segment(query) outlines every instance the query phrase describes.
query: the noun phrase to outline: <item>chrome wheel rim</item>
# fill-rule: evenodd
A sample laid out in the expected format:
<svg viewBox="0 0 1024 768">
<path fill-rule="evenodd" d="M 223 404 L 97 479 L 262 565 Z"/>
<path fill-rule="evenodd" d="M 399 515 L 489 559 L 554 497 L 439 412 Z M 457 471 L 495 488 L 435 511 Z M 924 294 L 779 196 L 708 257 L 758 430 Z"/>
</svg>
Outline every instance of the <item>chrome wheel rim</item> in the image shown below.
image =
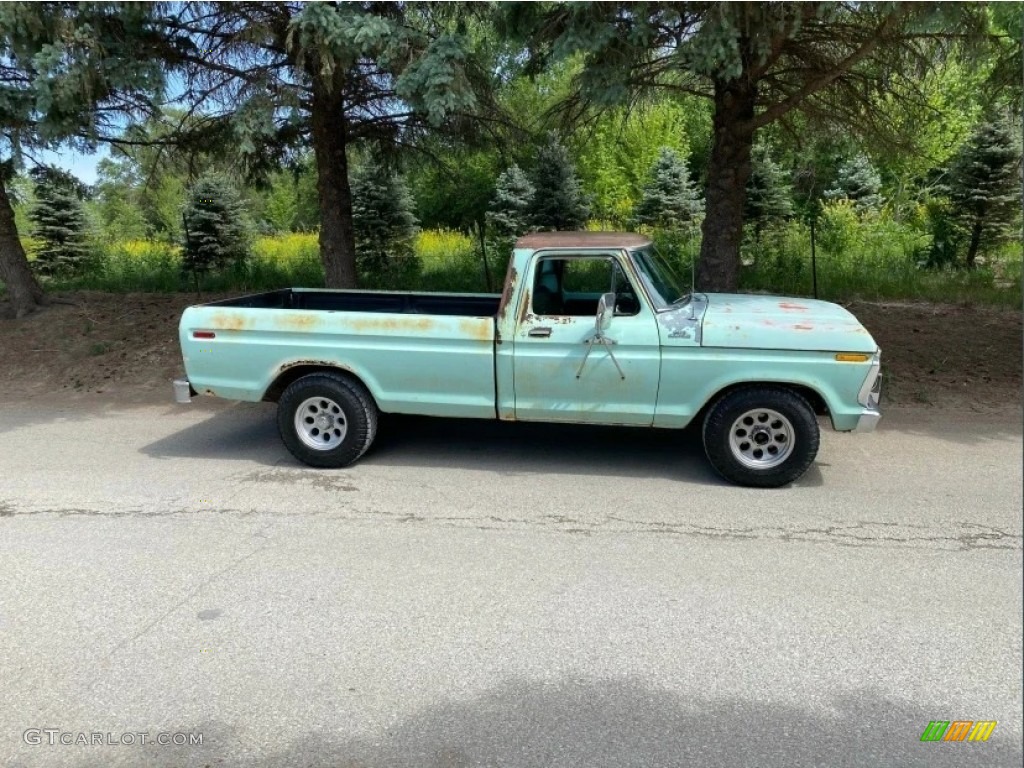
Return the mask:
<svg viewBox="0 0 1024 768">
<path fill-rule="evenodd" d="M 326 451 L 336 448 L 343 442 L 347 433 L 347 422 L 340 406 L 328 397 L 313 397 L 303 401 L 295 411 L 294 424 L 297 435 L 305 445 L 315 450 Z"/>
<path fill-rule="evenodd" d="M 736 419 L 730 430 L 729 444 L 733 455 L 744 466 L 754 469 L 768 469 L 776 467 L 783 463 L 793 451 L 795 440 L 794 429 L 789 419 L 777 411 L 765 408 L 758 408 L 746 412 Z"/>
</svg>

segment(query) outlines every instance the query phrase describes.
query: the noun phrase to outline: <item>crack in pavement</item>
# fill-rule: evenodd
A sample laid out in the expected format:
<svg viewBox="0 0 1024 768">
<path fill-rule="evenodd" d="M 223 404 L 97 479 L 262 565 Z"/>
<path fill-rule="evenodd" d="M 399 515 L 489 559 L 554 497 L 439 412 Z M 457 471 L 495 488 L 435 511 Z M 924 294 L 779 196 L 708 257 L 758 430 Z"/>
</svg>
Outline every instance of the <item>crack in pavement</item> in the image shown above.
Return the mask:
<svg viewBox="0 0 1024 768">
<path fill-rule="evenodd" d="M 656 528 L 663 532 L 749 540 L 760 540 L 773 539 L 782 541 L 813 542 L 825 541 L 841 546 L 857 546 L 893 544 L 911 545 L 916 542 L 925 543 L 955 542 L 960 550 L 985 549 L 1021 550 L 1023 537 L 994 527 L 971 523 L 954 523 L 954 527 L 982 529 L 978 532 L 955 535 L 941 535 L 928 532 L 933 530 L 925 526 L 887 522 L 858 521 L 854 523 L 794 529 L 777 526 L 738 528 L 723 528 L 661 522 L 652 523 Z M 871 526 L 897 528 L 911 532 L 915 529 L 922 531 L 922 535 L 895 536 L 878 534 L 862 535 L 855 531 Z M 625 523 L 638 522 L 620 517 L 610 518 Z M 981 544 L 987 541 L 1006 543 L 996 546 Z"/>
<path fill-rule="evenodd" d="M 353 479 L 349 473 L 318 472 L 315 473 L 279 467 L 266 470 L 258 470 L 229 477 L 228 479 L 237 482 L 249 482 L 261 484 L 271 484 L 302 485 L 324 491 L 338 491 L 351 492 L 360 490 L 355 486 L 349 483 Z"/>
<path fill-rule="evenodd" d="M 77 507 L 18 510 L 9 502 L 0 502 L 0 518 L 49 515 L 60 517 L 133 518 L 143 519 L 211 515 L 224 515 L 240 517 L 299 518 L 307 516 L 342 522 L 360 522 L 383 519 L 400 525 L 419 524 L 490 531 L 535 531 L 579 535 L 611 534 L 615 533 L 667 535 L 728 541 L 769 541 L 815 543 L 849 547 L 889 547 L 963 551 L 994 550 L 1013 551 L 1022 549 L 1022 536 L 996 527 L 967 522 L 949 524 L 944 528 L 880 521 L 859 521 L 812 527 L 761 526 L 743 527 L 716 526 L 682 522 L 642 520 L 613 515 L 593 520 L 586 520 L 562 514 L 547 514 L 536 517 L 504 517 L 490 513 L 475 515 L 424 515 L 411 512 L 395 512 L 373 508 L 358 509 L 346 504 L 344 509 L 303 509 L 289 512 L 254 508 L 207 507 L 152 511 L 140 507 L 104 510 Z"/>
</svg>

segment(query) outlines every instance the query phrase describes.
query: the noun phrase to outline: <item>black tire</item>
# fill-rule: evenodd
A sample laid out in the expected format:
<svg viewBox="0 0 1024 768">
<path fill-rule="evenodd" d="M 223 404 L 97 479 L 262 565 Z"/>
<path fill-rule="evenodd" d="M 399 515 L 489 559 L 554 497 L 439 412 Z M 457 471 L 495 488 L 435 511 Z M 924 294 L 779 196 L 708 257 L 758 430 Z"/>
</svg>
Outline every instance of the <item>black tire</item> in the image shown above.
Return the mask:
<svg viewBox="0 0 1024 768">
<path fill-rule="evenodd" d="M 378 421 L 378 409 L 371 395 L 359 382 L 340 374 L 317 373 L 301 377 L 287 387 L 278 402 L 277 424 L 282 441 L 295 458 L 310 466 L 322 468 L 341 468 L 352 464 L 366 452 L 376 436 Z M 313 448 L 305 442 L 296 423 L 296 412 L 304 403 L 317 397 L 337 405 L 344 417 L 345 429 L 339 443 L 328 448 Z"/>
<path fill-rule="evenodd" d="M 812 464 L 819 449 L 820 433 L 815 413 L 805 398 L 792 390 L 782 387 L 753 386 L 731 391 L 720 397 L 708 411 L 703 427 L 703 441 L 707 457 L 714 468 L 722 477 L 734 483 L 748 487 L 773 488 L 784 486 L 800 478 Z M 774 466 L 756 467 L 745 464 L 736 453 L 743 455 L 752 448 L 756 452 L 759 444 L 741 441 L 734 451 L 731 441 L 733 428 L 741 418 L 760 409 L 779 413 L 789 424 L 777 430 L 788 443 L 787 453 L 774 460 L 763 451 L 758 452 L 758 460 L 762 457 L 765 462 L 778 461 Z M 754 429 L 763 429 L 770 439 L 769 447 L 777 449 L 786 443 L 774 443 L 779 436 L 754 422 Z M 783 425 L 785 421 L 768 418 L 766 422 Z M 764 414 L 755 414 L 751 420 L 755 422 Z M 747 461 L 752 461 L 754 454 L 748 454 Z"/>
</svg>

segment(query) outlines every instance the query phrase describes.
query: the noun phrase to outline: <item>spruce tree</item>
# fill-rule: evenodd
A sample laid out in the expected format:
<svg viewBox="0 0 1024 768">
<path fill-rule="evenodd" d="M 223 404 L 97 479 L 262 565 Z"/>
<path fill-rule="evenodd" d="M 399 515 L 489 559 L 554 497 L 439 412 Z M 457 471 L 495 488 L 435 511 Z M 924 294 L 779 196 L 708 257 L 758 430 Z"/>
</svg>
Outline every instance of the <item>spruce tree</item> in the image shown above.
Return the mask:
<svg viewBox="0 0 1024 768">
<path fill-rule="evenodd" d="M 766 224 L 772 221 L 789 217 L 793 214 L 792 195 L 788 175 L 782 167 L 772 158 L 767 144 L 757 142 L 752 151 L 752 164 L 751 173 L 746 188 L 745 216 L 748 221 L 753 223 L 758 237 Z"/>
<path fill-rule="evenodd" d="M 604 2 L 594 3 L 508 3 L 508 29 L 526 50 L 527 72 L 547 72 L 554 61 L 563 61 L 577 72 L 562 107 L 563 121 L 584 120 L 592 108 L 657 99 L 659 95 L 698 94 L 711 106 L 706 200 L 696 284 L 704 291 L 733 291 L 738 287 L 747 177 L 750 171 L 752 147 L 760 131 L 775 123 L 801 125 L 800 113 L 817 122 L 820 118 L 889 145 L 910 137 L 899 120 L 889 119 L 887 102 L 933 103 L 923 84 L 960 51 L 977 51 L 977 41 L 993 37 L 989 3 L 741 3 L 674 2 L 670 3 Z M 893 99 L 875 98 L 875 94 L 891 94 Z"/>
<path fill-rule="evenodd" d="M 166 67 L 167 37 L 173 35 L 162 22 L 166 6 L 138 3 L 0 3 L 0 164 L 0 278 L 14 315 L 21 318 L 48 302 L 32 271 L 21 243 L 6 183 L 27 158 L 42 150 L 60 151 L 62 141 L 71 139 L 79 151 L 89 152 L 97 142 L 122 133 L 124 125 L 151 108 L 150 98 L 163 99 L 163 73 Z M 183 35 L 175 50 L 192 54 L 197 44 L 194 37 Z"/>
<path fill-rule="evenodd" d="M 414 214 L 415 203 L 404 178 L 395 172 L 387 170 L 373 160 L 367 160 L 352 175 L 352 208 L 356 247 L 357 265 L 360 272 L 378 280 L 393 271 L 394 259 L 411 257 L 413 250 L 413 239 L 418 230 L 418 222 Z"/>
<path fill-rule="evenodd" d="M 245 208 L 235 187 L 227 178 L 218 174 L 209 174 L 201 178 L 193 185 L 184 215 L 185 231 L 184 268 L 198 275 L 241 263 L 247 257 L 249 242 L 249 232 Z"/>
<path fill-rule="evenodd" d="M 534 198 L 535 190 L 526 175 L 517 165 L 513 164 L 498 176 L 495 186 L 495 192 L 490 209 L 487 214 L 487 221 L 496 235 L 500 237 L 514 238 L 529 230 L 531 208 Z"/>
<path fill-rule="evenodd" d="M 589 206 L 568 151 L 558 139 L 556 134 L 552 132 L 538 153 L 532 180 L 534 192 L 531 208 L 531 225 L 540 230 L 577 230 L 583 228 L 589 215 Z"/>
<path fill-rule="evenodd" d="M 824 196 L 829 199 L 846 199 L 852 201 L 858 211 L 876 210 L 881 207 L 883 200 L 880 193 L 881 187 L 881 178 L 868 157 L 861 152 L 840 165 L 834 187 L 825 192 Z"/>
<path fill-rule="evenodd" d="M 635 224 L 643 224 L 671 229 L 679 229 L 695 223 L 703 210 L 703 204 L 695 185 L 691 182 L 685 160 L 675 150 L 664 146 L 650 169 L 648 182 L 644 186 L 642 196 L 634 211 L 633 220 Z"/>
<path fill-rule="evenodd" d="M 33 226 L 32 235 L 41 241 L 34 264 L 35 269 L 41 274 L 49 275 L 72 272 L 82 266 L 88 254 L 86 241 L 86 217 L 82 204 L 85 188 L 74 176 L 57 168 L 39 167 L 30 172 L 34 182 L 35 203 L 28 214 Z"/>
<path fill-rule="evenodd" d="M 1018 165 L 1020 158 L 1019 149 L 1007 125 L 1000 120 L 981 123 L 954 157 L 951 165 L 947 189 L 957 220 L 971 234 L 965 264 L 973 269 L 978 252 L 985 247 L 997 244 L 1006 238 L 1012 224 L 1016 221 L 1019 189 Z"/>
</svg>

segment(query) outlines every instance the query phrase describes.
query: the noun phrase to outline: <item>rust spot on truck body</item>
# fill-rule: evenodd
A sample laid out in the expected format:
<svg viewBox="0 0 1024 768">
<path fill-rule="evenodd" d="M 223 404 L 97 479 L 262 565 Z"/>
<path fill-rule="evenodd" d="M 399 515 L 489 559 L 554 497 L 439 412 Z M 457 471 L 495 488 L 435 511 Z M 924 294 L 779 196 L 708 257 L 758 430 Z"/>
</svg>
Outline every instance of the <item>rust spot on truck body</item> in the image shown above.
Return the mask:
<svg viewBox="0 0 1024 768">
<path fill-rule="evenodd" d="M 495 344 L 500 345 L 504 342 L 501 335 L 502 329 L 502 325 L 506 317 L 511 298 L 512 293 L 517 282 L 518 274 L 513 262 L 510 261 L 504 287 L 499 302 L 495 317 Z"/>
<path fill-rule="evenodd" d="M 512 295 L 518 279 L 518 274 L 514 265 L 510 264 L 505 284 L 500 300 L 497 315 L 499 323 L 504 320 L 510 304 Z"/>
<path fill-rule="evenodd" d="M 531 292 L 528 288 L 524 290 L 521 302 L 522 306 L 521 307 L 518 321 L 521 326 L 525 322 L 531 314 L 530 311 L 531 299 L 532 301 Z"/>
<path fill-rule="evenodd" d="M 376 332 L 399 333 L 425 333 L 435 330 L 437 321 L 429 317 L 412 316 L 408 317 L 386 317 L 358 318 L 350 316 L 342 318 L 342 329 L 358 333 L 372 333 Z"/>
<path fill-rule="evenodd" d="M 213 329 L 222 330 L 242 331 L 251 327 L 252 323 L 250 319 L 238 314 L 228 311 L 219 311 L 212 314 L 210 321 L 210 325 Z"/>
<path fill-rule="evenodd" d="M 286 313 L 272 313 L 271 317 L 274 325 L 287 330 L 303 331 L 307 331 L 322 322 L 323 318 L 316 314 L 306 312 L 300 313 Z"/>
<path fill-rule="evenodd" d="M 315 367 L 327 367 L 336 368 L 351 372 L 349 367 L 335 360 L 302 359 L 287 362 L 280 365 L 277 369 L 277 373 L 279 374 L 293 368 L 302 366 Z"/>
<path fill-rule="evenodd" d="M 461 319 L 458 321 L 458 325 L 460 333 L 478 341 L 490 342 L 492 339 L 493 319 L 489 318 Z"/>
<path fill-rule="evenodd" d="M 809 308 L 803 305 L 789 302 L 780 302 L 779 305 L 780 309 L 787 311 L 809 311 Z"/>
</svg>

